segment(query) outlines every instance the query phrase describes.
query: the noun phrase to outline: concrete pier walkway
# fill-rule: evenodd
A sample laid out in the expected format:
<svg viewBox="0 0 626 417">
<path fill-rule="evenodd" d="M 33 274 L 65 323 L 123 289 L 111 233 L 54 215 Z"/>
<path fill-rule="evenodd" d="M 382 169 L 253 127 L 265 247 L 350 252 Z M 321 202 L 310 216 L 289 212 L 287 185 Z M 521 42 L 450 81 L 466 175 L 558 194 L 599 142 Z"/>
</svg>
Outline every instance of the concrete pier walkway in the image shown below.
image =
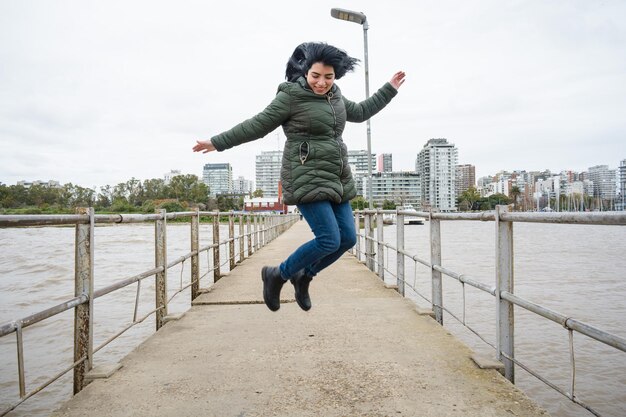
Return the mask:
<svg viewBox="0 0 626 417">
<path fill-rule="evenodd" d="M 262 302 L 261 266 L 278 264 L 298 245 L 313 237 L 305 222 L 299 222 L 287 232 L 243 262 L 198 299 L 181 320 L 169 322 L 122 361 L 123 367 L 108 379 L 94 381 L 53 415 L 58 417 L 85 416 L 373 416 L 548 416 L 544 411 L 495 371 L 479 369 L 470 358 L 472 352 L 429 317 L 417 315 L 414 304 L 386 286 L 352 255 L 347 255 L 316 277 L 311 286 L 312 310 L 304 313 L 293 300 L 293 287 L 288 282 L 283 289 L 285 301 L 278 312 L 271 312 Z"/>
</svg>

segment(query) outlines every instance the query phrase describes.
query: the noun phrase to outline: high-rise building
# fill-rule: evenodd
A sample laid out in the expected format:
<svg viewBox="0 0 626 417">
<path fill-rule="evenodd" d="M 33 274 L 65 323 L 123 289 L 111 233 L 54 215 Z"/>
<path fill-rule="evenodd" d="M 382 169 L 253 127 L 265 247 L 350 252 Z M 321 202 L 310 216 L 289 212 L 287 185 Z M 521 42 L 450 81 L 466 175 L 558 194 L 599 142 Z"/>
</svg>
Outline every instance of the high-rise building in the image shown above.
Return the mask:
<svg viewBox="0 0 626 417">
<path fill-rule="evenodd" d="M 430 139 L 419 153 L 416 160 L 416 172 L 420 174 L 421 178 L 421 191 L 422 207 L 437 209 L 443 212 L 449 212 L 456 211 L 456 185 L 455 187 L 456 168 L 458 157 L 458 151 L 454 144 L 450 143 L 444 138 Z"/>
<path fill-rule="evenodd" d="M 616 170 L 610 170 L 607 165 L 599 165 L 588 168 L 588 179 L 592 181 L 594 185 L 594 197 L 599 198 L 602 200 L 614 200 L 616 196 Z"/>
<path fill-rule="evenodd" d="M 245 179 L 243 176 L 239 176 L 238 178 L 234 180 L 233 185 L 233 194 L 251 194 L 254 190 L 254 185 L 253 181 Z"/>
<path fill-rule="evenodd" d="M 620 162 L 618 170 L 619 192 L 618 204 L 616 204 L 616 210 L 626 211 L 626 158 Z"/>
<path fill-rule="evenodd" d="M 203 182 L 209 186 L 209 195 L 214 197 L 219 194 L 232 194 L 233 189 L 232 166 L 228 163 L 208 163 L 204 165 L 203 172 Z"/>
<path fill-rule="evenodd" d="M 510 192 L 512 174 L 506 171 L 502 171 L 494 176 L 494 194 L 501 194 L 509 196 Z"/>
<path fill-rule="evenodd" d="M 565 196 L 586 196 L 593 197 L 593 183 L 588 180 L 583 181 L 575 181 L 566 184 L 565 191 Z"/>
<path fill-rule="evenodd" d="M 579 181 L 579 175 L 577 172 L 569 170 L 562 170 L 559 175 L 564 183 L 571 183 L 577 181 Z"/>
<path fill-rule="evenodd" d="M 488 184 L 494 181 L 492 176 L 482 176 L 484 177 L 480 177 L 477 181 L 477 186 L 480 187 L 486 186 Z"/>
<path fill-rule="evenodd" d="M 468 164 L 461 165 L 456 165 L 456 192 L 457 196 L 459 196 L 470 188 L 476 186 L 475 171 L 475 166 Z"/>
<path fill-rule="evenodd" d="M 392 164 L 392 154 L 388 153 L 383 153 L 385 154 L 379 154 L 377 157 L 377 166 L 376 168 L 377 172 L 391 172 L 393 171 Z"/>
<path fill-rule="evenodd" d="M 364 183 L 363 178 L 368 175 L 368 156 L 367 150 L 348 150 L 348 164 L 350 165 L 352 174 L 356 184 L 357 195 L 363 196 L 367 193 L 363 189 L 363 185 Z M 376 158 L 376 154 L 371 154 L 372 164 Z M 372 165 L 372 170 L 375 168 Z"/>
<path fill-rule="evenodd" d="M 406 205 L 410 204 L 417 208 L 421 207 L 421 185 L 419 173 L 409 171 L 407 172 L 378 172 L 372 174 L 372 200 L 375 206 L 381 206 L 385 200 L 391 201 L 398 205 Z M 367 189 L 368 178 L 364 178 L 364 185 Z"/>
<path fill-rule="evenodd" d="M 278 197 L 278 187 L 280 180 L 280 176 L 282 161 L 283 151 L 280 150 L 276 151 L 263 151 L 260 155 L 256 155 L 255 171 L 256 179 L 256 188 L 263 190 L 263 198 Z"/>
<path fill-rule="evenodd" d="M 490 185 L 493 181 L 493 177 L 489 176 L 484 176 L 477 179 L 477 190 L 481 196 L 481 197 L 485 197 L 489 195 Z"/>
</svg>

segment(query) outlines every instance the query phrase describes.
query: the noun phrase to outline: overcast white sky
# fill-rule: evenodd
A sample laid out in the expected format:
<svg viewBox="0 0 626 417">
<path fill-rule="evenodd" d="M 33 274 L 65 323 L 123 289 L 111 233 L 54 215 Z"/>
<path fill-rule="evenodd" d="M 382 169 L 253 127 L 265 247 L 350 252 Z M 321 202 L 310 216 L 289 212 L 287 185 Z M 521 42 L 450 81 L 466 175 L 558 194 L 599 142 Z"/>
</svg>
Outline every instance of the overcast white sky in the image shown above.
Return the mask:
<svg viewBox="0 0 626 417">
<path fill-rule="evenodd" d="M 200 176 L 204 162 L 231 162 L 235 174 L 254 180 L 254 156 L 264 150 L 282 149 L 284 135 L 278 130 L 265 138 L 222 153 L 194 154 L 191 150 L 197 138 L 208 138 L 261 111 L 272 99 L 284 75 L 285 63 L 296 45 L 305 41 L 324 41 L 343 48 L 351 55 L 363 59 L 363 27 L 331 18 L 329 8 L 338 7 L 365 12 L 369 22 L 370 90 L 375 91 L 399 69 L 407 72 L 407 80 L 394 101 L 372 120 L 372 151 L 393 154 L 394 170 L 413 170 L 416 155 L 429 138 L 445 137 L 459 148 L 459 163 L 475 164 L 478 177 L 504 170 L 583 170 L 602 163 L 614 169 L 626 155 L 626 2 L 622 0 L 511 0 L 315 1 L 311 2 L 239 0 L 223 1 L 20 1 L 0 0 L 0 182 L 13 185 L 19 180 L 56 180 L 91 187 L 137 179 L 160 178 L 172 168 Z M 355 101 L 365 98 L 363 66 L 338 82 L 345 96 Z M 366 149 L 365 125 L 350 124 L 343 135 L 349 149 Z"/>
</svg>

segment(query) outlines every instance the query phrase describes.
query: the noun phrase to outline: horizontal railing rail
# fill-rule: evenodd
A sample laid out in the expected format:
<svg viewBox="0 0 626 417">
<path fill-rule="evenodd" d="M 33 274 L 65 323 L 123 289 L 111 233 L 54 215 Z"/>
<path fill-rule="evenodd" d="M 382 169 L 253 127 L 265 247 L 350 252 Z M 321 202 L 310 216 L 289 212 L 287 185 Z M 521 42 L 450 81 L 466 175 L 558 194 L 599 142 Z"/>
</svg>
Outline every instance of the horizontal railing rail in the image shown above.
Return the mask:
<svg viewBox="0 0 626 417">
<path fill-rule="evenodd" d="M 545 213 L 509 212 L 506 206 L 498 206 L 496 211 L 473 213 L 445 213 L 408 210 L 363 210 L 355 212 L 355 226 L 358 231 L 358 238 L 353 252 L 359 260 L 364 256 L 365 264 L 384 281 L 386 273 L 396 278 L 398 292 L 405 296 L 405 286 L 410 288 L 416 295 L 431 304 L 434 318 L 443 326 L 443 311 L 447 313 L 496 351 L 496 358 L 504 364 L 503 376 L 515 383 L 515 364 L 576 404 L 596 415 L 600 415 L 597 411 L 577 397 L 575 393 L 576 386 L 573 333 L 576 332 L 626 353 L 626 339 L 564 314 L 552 310 L 514 294 L 513 258 L 513 226 L 514 222 L 622 226 L 626 225 L 626 212 Z M 513 306 L 517 306 L 560 325 L 569 333 L 569 349 L 571 373 L 569 391 L 550 381 L 515 357 L 514 352 L 514 332 L 515 322 Z M 496 251 L 495 255 L 496 277 L 495 285 L 488 285 L 466 275 L 443 267 L 441 263 L 441 246 L 440 225 L 441 221 L 456 221 L 461 220 L 494 222 L 496 230 Z M 475 329 L 466 323 L 466 301 L 465 284 L 493 296 L 496 301 L 496 344 L 491 343 Z M 421 217 L 430 223 L 430 259 L 426 260 L 404 248 L 404 217 Z M 443 305 L 442 276 L 451 277 L 462 285 L 462 317 L 459 317 Z M 422 294 L 417 287 L 417 267 L 414 268 L 415 276 L 412 285 L 405 277 L 405 258 L 431 269 L 431 296 Z M 383 227 L 385 214 L 394 218 L 396 226 L 396 246 L 384 241 Z M 391 270 L 388 259 L 390 253 L 395 253 L 395 270 Z"/>
<path fill-rule="evenodd" d="M 199 211 L 167 213 L 163 210 L 154 214 L 113 214 L 95 215 L 93 209 L 80 209 L 77 215 L 0 215 L 0 227 L 76 225 L 76 263 L 75 276 L 76 296 L 60 304 L 21 318 L 0 325 L 0 338 L 16 332 L 17 368 L 19 391 L 19 399 L 0 412 L 0 417 L 5 415 L 70 371 L 74 369 L 74 393 L 79 392 L 88 382 L 85 377 L 92 368 L 94 354 L 130 329 L 155 314 L 157 331 L 166 321 L 168 305 L 178 294 L 191 287 L 191 301 L 201 293 L 199 286 L 201 280 L 213 272 L 214 283 L 222 277 L 221 268 L 228 265 L 231 271 L 236 267 L 237 259 L 241 262 L 285 231 L 299 219 L 298 215 L 284 215 L 265 213 L 242 213 L 210 211 Z M 94 280 L 93 265 L 95 224 L 137 223 L 155 222 L 155 267 L 94 291 Z M 22 332 L 28 327 L 71 309 L 76 310 L 75 319 L 74 362 L 27 393 Z M 95 348 L 93 345 L 93 300 L 137 283 L 137 290 L 132 321 Z M 166 236 L 167 220 L 189 218 L 191 226 L 191 251 L 167 263 Z M 142 317 L 137 317 L 142 281 L 155 276 L 156 306 Z M 199 247 L 199 227 L 201 218 L 212 218 L 213 243 Z M 168 270 L 182 263 L 179 288 L 167 299 Z M 228 217 L 229 238 L 220 239 L 220 218 Z M 183 283 L 184 263 L 191 258 L 191 277 L 188 283 Z M 200 259 L 203 252 L 207 255 L 206 272 L 200 275 Z M 234 222 L 236 216 L 239 224 L 239 233 L 235 235 Z M 221 254 L 221 246 L 227 255 L 224 262 Z M 238 252 L 235 245 L 238 241 L 239 245 Z M 214 255 L 211 261 L 210 252 Z"/>
<path fill-rule="evenodd" d="M 0 326 L 0 337 L 5 336 L 14 332 L 19 328 L 23 329 L 56 315 L 62 313 L 88 301 L 88 296 L 83 295 L 73 298 L 57 305 L 17 320 L 6 323 Z"/>
</svg>

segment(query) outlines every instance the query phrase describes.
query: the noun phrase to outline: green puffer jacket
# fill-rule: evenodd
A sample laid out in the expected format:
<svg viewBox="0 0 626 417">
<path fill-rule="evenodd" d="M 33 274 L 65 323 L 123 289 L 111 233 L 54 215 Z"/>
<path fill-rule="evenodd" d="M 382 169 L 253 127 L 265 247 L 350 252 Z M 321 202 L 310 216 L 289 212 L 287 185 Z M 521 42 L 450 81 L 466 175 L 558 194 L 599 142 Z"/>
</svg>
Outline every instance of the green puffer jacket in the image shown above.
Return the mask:
<svg viewBox="0 0 626 417">
<path fill-rule="evenodd" d="M 317 95 L 309 88 L 305 78 L 301 77 L 295 82 L 285 82 L 279 85 L 276 97 L 262 112 L 227 131 L 211 138 L 213 145 L 220 151 L 263 137 L 281 125 L 287 139 L 283 154 L 281 173 L 284 203 L 289 205 L 328 200 L 335 203 L 348 201 L 356 196 L 356 189 L 347 158 L 347 148 L 342 139 L 342 135 L 346 122 L 363 122 L 382 110 L 398 92 L 390 83 L 387 83 L 367 100 L 357 103 L 344 98 L 336 83 L 326 95 Z"/>
</svg>

